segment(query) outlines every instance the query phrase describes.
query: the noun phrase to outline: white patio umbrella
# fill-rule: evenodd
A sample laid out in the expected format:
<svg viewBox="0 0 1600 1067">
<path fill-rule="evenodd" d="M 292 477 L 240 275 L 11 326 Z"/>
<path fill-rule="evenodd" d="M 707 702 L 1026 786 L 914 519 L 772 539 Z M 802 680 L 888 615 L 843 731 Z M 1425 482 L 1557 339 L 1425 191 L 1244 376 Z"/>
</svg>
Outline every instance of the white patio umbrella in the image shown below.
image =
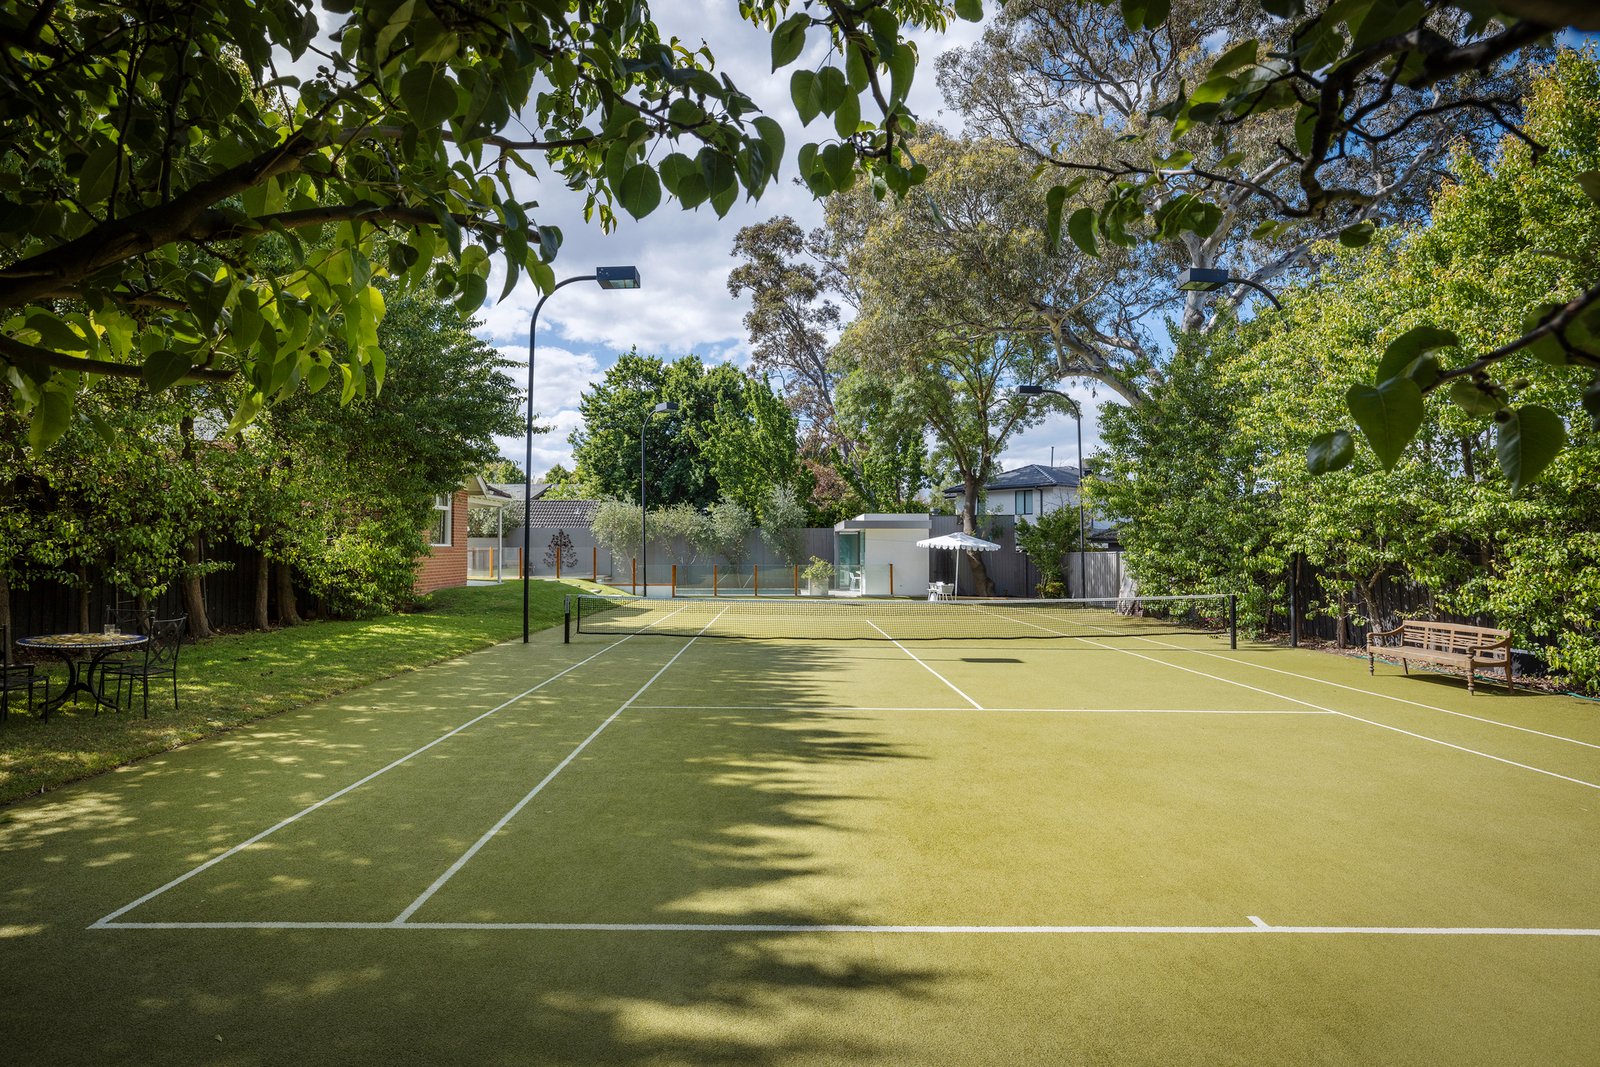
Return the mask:
<svg viewBox="0 0 1600 1067">
<path fill-rule="evenodd" d="M 934 549 L 948 549 L 958 552 L 963 549 L 973 551 L 998 551 L 1000 546 L 967 533 L 957 532 L 917 541 L 918 547 Z M 955 595 L 959 597 L 959 555 L 955 561 Z"/>
</svg>

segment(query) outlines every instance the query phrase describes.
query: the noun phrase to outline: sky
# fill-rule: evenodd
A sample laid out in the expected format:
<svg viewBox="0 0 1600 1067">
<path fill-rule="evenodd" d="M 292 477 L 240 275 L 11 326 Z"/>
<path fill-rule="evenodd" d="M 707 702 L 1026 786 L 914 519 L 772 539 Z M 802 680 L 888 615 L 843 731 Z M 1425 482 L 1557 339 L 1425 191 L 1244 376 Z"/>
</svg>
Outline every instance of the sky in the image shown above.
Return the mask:
<svg viewBox="0 0 1600 1067">
<path fill-rule="evenodd" d="M 533 188 L 539 224 L 560 226 L 564 241 L 555 265 L 557 279 L 590 274 L 599 266 L 632 264 L 639 268 L 643 287 L 636 291 L 604 291 L 587 282 L 568 286 L 550 298 L 539 315 L 533 387 L 536 417 L 552 431 L 534 438 L 532 472 L 536 478 L 557 463 L 572 468 L 569 434 L 581 425 L 579 397 L 629 347 L 669 360 L 693 353 L 709 363 L 730 361 L 742 367 L 749 361 L 748 338 L 742 322 L 749 301 L 730 297 L 725 280 L 735 265 L 731 252 L 738 229 L 786 213 L 807 229 L 822 223 L 820 204 L 794 183 L 793 156 L 800 145 L 832 132 L 825 120 L 814 121 L 808 137 L 789 101 L 788 80 L 793 67 L 770 73 L 770 35 L 742 21 L 732 0 L 657 0 L 651 6 L 664 37 L 677 35 L 693 48 L 704 39 L 725 73 L 784 126 L 789 153 L 778 181 L 757 202 L 741 201 L 720 220 L 708 205 L 687 212 L 668 199 L 642 221 L 623 214 L 613 234 L 582 220 L 582 200 L 553 179 Z M 540 295 L 525 278 L 504 301 L 485 304 L 477 334 L 523 368 L 515 374 L 525 391 L 529 320 Z M 982 24 L 955 22 L 947 33 L 918 35 L 921 58 L 909 103 L 920 119 L 959 129 L 960 114 L 946 110 L 934 77 L 934 58 L 945 49 L 973 44 L 982 32 Z M 1006 469 L 1034 462 L 1076 463 L 1073 419 L 1055 416 L 1014 440 L 1003 461 Z M 1084 405 L 1084 447 L 1092 454 L 1098 439 L 1095 396 L 1077 382 L 1061 387 Z M 814 31 L 798 64 L 816 65 L 823 57 L 824 36 Z M 504 455 L 521 465 L 525 454 L 522 436 L 497 439 Z M 488 292 L 499 294 L 504 278 L 498 267 Z"/>
</svg>

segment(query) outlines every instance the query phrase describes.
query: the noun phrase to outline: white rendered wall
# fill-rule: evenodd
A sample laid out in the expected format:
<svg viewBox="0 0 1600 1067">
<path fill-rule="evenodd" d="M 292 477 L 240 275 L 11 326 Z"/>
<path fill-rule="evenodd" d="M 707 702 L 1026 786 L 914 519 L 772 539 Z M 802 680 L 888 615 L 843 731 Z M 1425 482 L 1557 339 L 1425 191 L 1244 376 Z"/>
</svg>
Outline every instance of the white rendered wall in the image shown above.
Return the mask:
<svg viewBox="0 0 1600 1067">
<path fill-rule="evenodd" d="M 929 550 L 917 546 L 915 542 L 929 537 L 929 530 L 925 529 L 869 529 L 865 531 L 863 562 L 866 566 L 866 594 L 926 597 L 929 578 L 928 561 Z M 889 588 L 888 564 L 892 564 L 894 589 Z"/>
</svg>

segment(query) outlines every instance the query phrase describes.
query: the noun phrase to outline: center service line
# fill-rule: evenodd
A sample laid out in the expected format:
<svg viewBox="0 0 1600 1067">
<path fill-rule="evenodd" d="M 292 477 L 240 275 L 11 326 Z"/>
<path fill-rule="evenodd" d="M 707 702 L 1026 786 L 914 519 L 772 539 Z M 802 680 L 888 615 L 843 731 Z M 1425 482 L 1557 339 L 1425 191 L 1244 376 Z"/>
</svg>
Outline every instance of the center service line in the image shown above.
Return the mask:
<svg viewBox="0 0 1600 1067">
<path fill-rule="evenodd" d="M 104 928 L 121 916 L 216 865 L 339 798 L 347 794 L 483 720 L 514 704 L 636 636 L 630 635 L 617 641 L 609 643 L 594 653 L 498 705 L 345 787 L 308 806 L 96 921 L 88 929 Z"/>
<path fill-rule="evenodd" d="M 929 665 L 923 661 L 898 641 L 894 639 L 873 621 L 868 619 L 870 625 L 914 661 L 923 667 L 978 710 L 985 710 L 980 704 Z"/>
<path fill-rule="evenodd" d="M 440 889 L 452 878 L 594 740 L 657 681 L 728 609 L 724 609 L 704 625 L 702 629 L 669 659 L 646 683 L 603 722 L 486 832 L 419 896 L 392 921 L 392 925 L 404 925 Z"/>
</svg>

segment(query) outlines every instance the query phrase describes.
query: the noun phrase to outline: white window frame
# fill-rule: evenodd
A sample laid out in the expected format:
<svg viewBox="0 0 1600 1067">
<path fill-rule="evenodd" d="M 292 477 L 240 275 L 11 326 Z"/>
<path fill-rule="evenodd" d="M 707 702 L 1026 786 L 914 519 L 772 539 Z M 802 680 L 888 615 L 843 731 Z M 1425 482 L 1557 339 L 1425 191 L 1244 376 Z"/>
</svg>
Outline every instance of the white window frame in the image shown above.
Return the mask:
<svg viewBox="0 0 1600 1067">
<path fill-rule="evenodd" d="M 451 547 L 453 543 L 453 499 L 452 494 L 439 494 L 435 496 L 433 506 L 435 529 L 430 530 L 430 547 Z M 444 518 L 443 525 L 444 540 L 431 540 L 437 533 L 439 516 L 442 514 Z"/>
</svg>

